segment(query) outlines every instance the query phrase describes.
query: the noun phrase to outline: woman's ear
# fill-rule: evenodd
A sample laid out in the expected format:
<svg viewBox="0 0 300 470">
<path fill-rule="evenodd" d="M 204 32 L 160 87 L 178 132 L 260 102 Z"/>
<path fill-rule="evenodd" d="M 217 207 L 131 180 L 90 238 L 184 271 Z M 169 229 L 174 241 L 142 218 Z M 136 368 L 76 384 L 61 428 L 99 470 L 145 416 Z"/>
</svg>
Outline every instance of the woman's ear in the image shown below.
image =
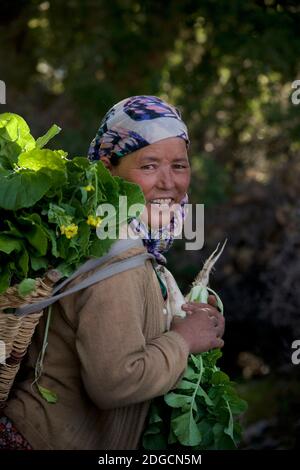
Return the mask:
<svg viewBox="0 0 300 470">
<path fill-rule="evenodd" d="M 101 160 L 106 168 L 110 171 L 112 170 L 112 165 L 109 157 L 104 156 L 100 158 L 102 159 Z"/>
</svg>

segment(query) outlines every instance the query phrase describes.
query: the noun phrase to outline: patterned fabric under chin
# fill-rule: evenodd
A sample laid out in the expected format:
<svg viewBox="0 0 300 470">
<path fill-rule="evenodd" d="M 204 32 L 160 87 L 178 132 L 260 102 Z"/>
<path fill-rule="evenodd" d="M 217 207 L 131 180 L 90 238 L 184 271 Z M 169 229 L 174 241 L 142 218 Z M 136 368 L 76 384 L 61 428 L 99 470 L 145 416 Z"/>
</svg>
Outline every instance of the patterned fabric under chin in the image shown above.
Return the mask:
<svg viewBox="0 0 300 470">
<path fill-rule="evenodd" d="M 0 416 L 0 449 L 15 450 L 34 450 L 31 446 L 18 430 L 16 428 L 10 419 L 5 416 Z"/>
<path fill-rule="evenodd" d="M 180 202 L 179 206 L 171 220 L 169 225 L 154 230 L 146 226 L 143 222 L 138 219 L 134 218 L 130 221 L 130 226 L 133 230 L 135 234 L 139 235 L 142 239 L 144 245 L 147 249 L 147 251 L 155 256 L 156 260 L 159 264 L 165 264 L 168 262 L 163 254 L 168 251 L 172 245 L 176 234 L 180 234 L 182 230 L 182 226 L 187 214 L 188 195 L 186 194 Z"/>
</svg>

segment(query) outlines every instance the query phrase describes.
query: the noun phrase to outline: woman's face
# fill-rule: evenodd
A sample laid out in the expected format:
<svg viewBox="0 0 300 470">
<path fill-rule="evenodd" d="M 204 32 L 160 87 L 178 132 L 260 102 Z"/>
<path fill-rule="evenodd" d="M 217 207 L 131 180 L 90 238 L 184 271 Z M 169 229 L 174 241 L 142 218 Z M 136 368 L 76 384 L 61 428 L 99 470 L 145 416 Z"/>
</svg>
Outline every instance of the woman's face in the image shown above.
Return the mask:
<svg viewBox="0 0 300 470">
<path fill-rule="evenodd" d="M 147 211 L 144 215 L 143 219 L 147 221 L 152 228 L 167 224 L 172 214 L 172 206 L 181 201 L 188 189 L 190 181 L 190 167 L 187 154 L 186 144 L 184 140 L 178 137 L 173 137 L 164 139 L 136 151 L 122 158 L 118 166 L 109 166 L 111 173 L 115 176 L 119 176 L 129 181 L 139 184 L 143 191 L 145 198 Z"/>
</svg>

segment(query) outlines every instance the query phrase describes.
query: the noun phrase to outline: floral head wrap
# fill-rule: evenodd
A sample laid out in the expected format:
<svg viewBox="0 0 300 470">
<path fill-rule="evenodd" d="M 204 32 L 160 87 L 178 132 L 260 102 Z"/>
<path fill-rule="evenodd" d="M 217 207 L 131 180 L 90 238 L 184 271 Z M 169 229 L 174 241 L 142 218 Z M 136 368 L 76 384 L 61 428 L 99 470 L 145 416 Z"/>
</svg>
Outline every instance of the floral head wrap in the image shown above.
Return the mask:
<svg viewBox="0 0 300 470">
<path fill-rule="evenodd" d="M 104 157 L 111 158 L 112 154 L 122 158 L 126 155 L 160 140 L 171 137 L 180 137 L 189 145 L 188 129 L 182 120 L 178 109 L 155 96 L 142 95 L 127 98 L 114 105 L 105 115 L 95 136 L 90 145 L 88 152 L 88 159 L 92 161 L 100 160 Z M 149 252 L 153 253 L 159 263 L 166 263 L 166 259 L 161 253 L 167 251 L 173 243 L 175 227 L 182 226 L 182 222 L 185 217 L 185 206 L 188 201 L 187 194 L 180 203 L 180 210 L 176 212 L 169 225 L 158 229 L 154 232 L 141 221 L 137 219 L 132 219 L 130 225 L 136 234 L 140 235 Z"/>
</svg>

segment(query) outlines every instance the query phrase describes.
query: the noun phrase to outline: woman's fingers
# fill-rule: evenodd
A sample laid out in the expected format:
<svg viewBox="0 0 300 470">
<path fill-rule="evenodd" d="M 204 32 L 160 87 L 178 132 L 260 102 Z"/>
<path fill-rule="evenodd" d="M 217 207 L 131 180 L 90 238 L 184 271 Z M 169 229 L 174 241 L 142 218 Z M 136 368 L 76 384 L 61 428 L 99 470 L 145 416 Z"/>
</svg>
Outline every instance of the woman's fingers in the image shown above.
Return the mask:
<svg viewBox="0 0 300 470">
<path fill-rule="evenodd" d="M 188 302 L 182 306 L 182 309 L 185 311 L 192 311 L 193 313 L 196 311 L 203 311 L 208 313 L 209 314 L 218 315 L 219 313 L 215 307 L 206 303 L 192 302 Z"/>
<path fill-rule="evenodd" d="M 209 295 L 208 298 L 208 304 L 209 304 L 217 308 L 218 305 L 216 297 L 213 295 Z"/>
</svg>

